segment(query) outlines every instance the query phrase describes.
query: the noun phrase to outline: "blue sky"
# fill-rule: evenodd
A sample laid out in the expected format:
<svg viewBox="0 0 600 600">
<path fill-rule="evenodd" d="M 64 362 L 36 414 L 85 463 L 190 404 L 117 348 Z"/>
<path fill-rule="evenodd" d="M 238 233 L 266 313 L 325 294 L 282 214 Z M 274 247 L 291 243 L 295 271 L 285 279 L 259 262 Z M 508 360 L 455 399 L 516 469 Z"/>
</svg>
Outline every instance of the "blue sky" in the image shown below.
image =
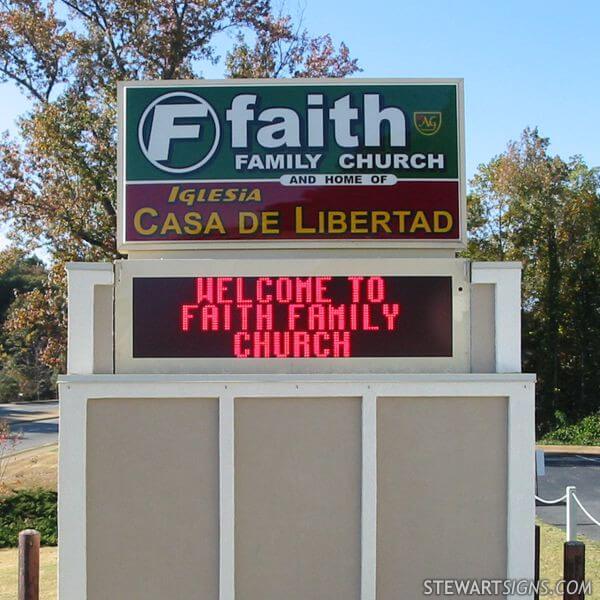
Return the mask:
<svg viewBox="0 0 600 600">
<path fill-rule="evenodd" d="M 426 3 L 418 0 L 306 0 L 300 5 L 305 23 L 312 34 L 330 33 L 336 42 L 346 41 L 353 56 L 359 59 L 363 77 L 461 77 L 465 78 L 467 176 L 471 177 L 479 164 L 501 152 L 509 140 L 516 139 L 525 126 L 538 126 L 542 134 L 552 139 L 551 151 L 565 157 L 580 153 L 591 167 L 600 165 L 600 2 L 593 0 L 558 1 L 554 0 L 456 0 L 430 0 Z M 1 84 L 0 89 L 0 130 L 14 130 L 14 120 L 26 106 L 20 93 L 10 84 Z M 205 77 L 222 77 L 222 66 L 204 68 Z M 296 4 L 291 0 L 287 5 L 290 12 L 297 13 Z"/>
</svg>

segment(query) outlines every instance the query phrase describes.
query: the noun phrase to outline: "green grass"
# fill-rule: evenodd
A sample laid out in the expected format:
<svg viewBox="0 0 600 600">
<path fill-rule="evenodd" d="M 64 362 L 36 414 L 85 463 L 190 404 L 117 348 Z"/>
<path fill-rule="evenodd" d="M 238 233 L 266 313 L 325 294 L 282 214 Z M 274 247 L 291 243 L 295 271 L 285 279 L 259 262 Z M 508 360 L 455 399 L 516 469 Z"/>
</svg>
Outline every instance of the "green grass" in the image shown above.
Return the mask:
<svg viewBox="0 0 600 600">
<path fill-rule="evenodd" d="M 40 563 L 40 600 L 57 600 L 57 547 L 41 548 Z M 17 597 L 17 574 L 18 550 L 13 548 L 0 550 L 0 600 L 15 600 Z"/>
</svg>

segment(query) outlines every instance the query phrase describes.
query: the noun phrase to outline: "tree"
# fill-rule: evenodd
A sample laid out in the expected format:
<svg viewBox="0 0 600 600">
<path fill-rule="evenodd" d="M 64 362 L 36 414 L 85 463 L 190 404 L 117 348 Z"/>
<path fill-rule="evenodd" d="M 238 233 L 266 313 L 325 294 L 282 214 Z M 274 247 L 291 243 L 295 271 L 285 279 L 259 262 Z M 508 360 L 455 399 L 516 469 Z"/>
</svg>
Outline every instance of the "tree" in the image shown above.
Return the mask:
<svg viewBox="0 0 600 600">
<path fill-rule="evenodd" d="M 600 235 L 599 202 L 600 180 L 598 171 L 587 167 L 580 156 L 567 161 L 549 153 L 549 139 L 541 137 L 536 129 L 526 129 L 518 142 L 511 142 L 505 152 L 480 168 L 473 180 L 469 209 L 475 219 L 470 234 L 469 251 L 471 256 L 497 260 L 520 260 L 524 267 L 523 292 L 523 346 L 525 367 L 538 373 L 538 392 L 541 423 L 551 424 L 557 410 L 576 418 L 596 408 L 600 384 L 597 369 L 600 358 L 600 345 L 588 335 L 597 330 L 600 316 L 600 289 L 596 282 L 600 272 Z"/>
<path fill-rule="evenodd" d="M 203 65 L 217 63 L 216 37 L 221 34 L 233 36 L 234 41 L 225 58 L 226 74 L 231 77 L 347 76 L 359 69 L 344 43 L 337 50 L 329 36 L 312 37 L 288 15 L 276 13 L 269 0 L 43 0 L 0 0 L 0 81 L 14 81 L 33 102 L 33 109 L 19 120 L 20 140 L 5 136 L 0 141 L 0 215 L 13 224 L 11 236 L 20 246 L 44 245 L 57 264 L 70 260 L 110 260 L 118 257 L 115 240 L 116 198 L 116 84 L 118 80 L 201 78 Z M 55 321 L 47 327 L 55 333 L 64 329 L 60 315 L 49 315 Z M 56 348 L 59 353 L 64 350 L 64 338 Z"/>
<path fill-rule="evenodd" d="M 34 109 L 20 121 L 21 143 L 5 137 L 0 146 L 0 210 L 15 223 L 17 241 L 42 240 L 56 259 L 99 259 L 116 257 L 115 232 L 116 158 L 116 84 L 118 80 L 200 77 L 202 63 L 215 61 L 215 35 L 232 31 L 236 40 L 226 59 L 227 75 L 232 77 L 323 76 L 346 76 L 359 69 L 343 44 L 336 51 L 329 36 L 311 37 L 288 16 L 275 14 L 269 0 L 60 0 L 57 5 L 39 0 L 0 0 L 0 73 L 3 79 L 15 81 L 34 102 Z"/>
<path fill-rule="evenodd" d="M 33 256 L 28 256 L 23 250 L 15 248 L 10 248 L 0 251 L 0 325 L 5 321 L 8 309 L 17 295 L 29 292 L 42 287 L 47 275 L 45 267 L 39 259 Z"/>
<path fill-rule="evenodd" d="M 565 257 L 563 303 L 563 330 L 565 363 L 564 384 L 572 400 L 571 405 L 576 415 L 580 417 L 598 410 L 600 394 L 600 200 L 599 196 L 600 178 L 599 169 L 588 169 L 581 157 L 575 157 L 569 162 L 570 178 L 570 192 L 573 196 L 570 200 L 565 217 L 566 230 L 562 242 Z"/>
<path fill-rule="evenodd" d="M 40 309 L 47 310 L 48 303 L 44 293 L 48 282 L 48 272 L 39 259 L 27 256 L 22 250 L 11 248 L 0 252 L 0 400 L 14 400 L 17 395 L 27 398 L 36 398 L 47 395 L 54 383 L 54 372 L 45 365 L 43 360 L 48 338 L 41 333 L 47 321 Z"/>
</svg>

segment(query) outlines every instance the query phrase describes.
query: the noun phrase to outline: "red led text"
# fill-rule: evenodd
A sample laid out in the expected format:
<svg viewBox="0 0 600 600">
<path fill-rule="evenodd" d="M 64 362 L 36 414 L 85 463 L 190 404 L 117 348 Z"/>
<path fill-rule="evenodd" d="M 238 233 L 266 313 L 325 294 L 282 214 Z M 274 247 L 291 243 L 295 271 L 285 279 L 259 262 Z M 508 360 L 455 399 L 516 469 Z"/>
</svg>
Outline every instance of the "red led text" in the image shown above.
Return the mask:
<svg viewBox="0 0 600 600">
<path fill-rule="evenodd" d="M 352 358 L 352 333 L 358 332 L 394 331 L 398 328 L 401 306 L 387 298 L 385 278 L 373 276 L 353 276 L 343 277 L 312 276 L 308 277 L 197 277 L 195 302 L 180 307 L 180 327 L 182 332 L 230 332 L 232 353 L 237 358 Z M 332 289 L 332 279 L 343 280 L 343 288 Z"/>
</svg>

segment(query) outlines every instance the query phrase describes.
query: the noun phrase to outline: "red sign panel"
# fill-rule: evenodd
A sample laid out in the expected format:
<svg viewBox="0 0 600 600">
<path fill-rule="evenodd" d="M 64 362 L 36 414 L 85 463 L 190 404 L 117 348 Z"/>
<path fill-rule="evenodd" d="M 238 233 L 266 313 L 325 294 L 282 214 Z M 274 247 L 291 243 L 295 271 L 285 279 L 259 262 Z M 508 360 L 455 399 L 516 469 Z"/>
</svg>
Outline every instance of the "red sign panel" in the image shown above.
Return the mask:
<svg viewBox="0 0 600 600">
<path fill-rule="evenodd" d="M 451 277 L 437 276 L 351 276 L 176 277 L 133 278 L 133 358 L 235 358 L 240 359 L 390 357 L 452 357 L 452 296 Z"/>
<path fill-rule="evenodd" d="M 460 198 L 458 181 L 403 181 L 390 186 L 340 186 L 336 187 L 284 186 L 277 182 L 241 182 L 232 187 L 219 184 L 151 185 L 131 183 L 128 187 L 128 210 L 131 218 L 126 221 L 126 234 L 129 241 L 161 240 L 166 241 L 182 241 L 232 239 L 240 240 L 259 239 L 371 239 L 376 238 L 399 239 L 458 239 L 460 232 L 459 210 Z"/>
</svg>

